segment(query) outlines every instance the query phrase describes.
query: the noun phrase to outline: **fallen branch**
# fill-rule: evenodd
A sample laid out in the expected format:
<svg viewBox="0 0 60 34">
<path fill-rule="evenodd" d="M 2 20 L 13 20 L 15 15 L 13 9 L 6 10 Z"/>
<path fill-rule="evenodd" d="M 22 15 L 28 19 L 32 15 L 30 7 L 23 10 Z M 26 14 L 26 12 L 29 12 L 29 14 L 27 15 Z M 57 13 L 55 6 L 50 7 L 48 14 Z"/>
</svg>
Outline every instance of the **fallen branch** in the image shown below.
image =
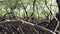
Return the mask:
<svg viewBox="0 0 60 34">
<path fill-rule="evenodd" d="M 20 25 L 18 29 L 17 30 L 21 33 L 19 34 L 24 34 L 23 30 Z"/>
<path fill-rule="evenodd" d="M 5 25 L 11 24 L 15 24 L 19 25 L 26 26 L 33 28 L 36 28 L 46 32 L 50 34 L 54 34 L 56 33 L 52 31 L 41 26 L 36 25 L 22 20 L 8 20 L 0 22 L 0 26 L 1 25 L 7 24 Z"/>
</svg>

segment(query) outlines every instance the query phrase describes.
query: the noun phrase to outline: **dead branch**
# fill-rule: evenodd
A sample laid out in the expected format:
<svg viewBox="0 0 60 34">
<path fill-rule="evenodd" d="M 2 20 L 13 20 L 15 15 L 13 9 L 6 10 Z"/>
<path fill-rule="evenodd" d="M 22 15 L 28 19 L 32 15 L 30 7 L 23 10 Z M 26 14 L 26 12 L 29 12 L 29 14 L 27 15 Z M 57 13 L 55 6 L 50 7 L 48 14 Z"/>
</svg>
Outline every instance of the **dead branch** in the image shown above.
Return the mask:
<svg viewBox="0 0 60 34">
<path fill-rule="evenodd" d="M 59 34 L 60 34 L 60 31 L 56 30 L 55 32 Z"/>
<path fill-rule="evenodd" d="M 37 33 L 35 34 L 39 34 L 37 30 L 35 28 L 34 31 Z"/>
<path fill-rule="evenodd" d="M 49 33 L 52 34 L 56 33 L 52 31 L 41 26 L 36 25 L 22 20 L 6 20 L 1 22 L 0 21 L 0 25 L 2 25 L 7 24 L 5 25 L 11 24 L 15 24 L 19 25 L 26 26 L 33 28 L 36 28 Z"/>
<path fill-rule="evenodd" d="M 21 26 L 19 26 L 19 30 L 21 34 L 24 34 L 23 29 L 22 30 Z"/>
</svg>

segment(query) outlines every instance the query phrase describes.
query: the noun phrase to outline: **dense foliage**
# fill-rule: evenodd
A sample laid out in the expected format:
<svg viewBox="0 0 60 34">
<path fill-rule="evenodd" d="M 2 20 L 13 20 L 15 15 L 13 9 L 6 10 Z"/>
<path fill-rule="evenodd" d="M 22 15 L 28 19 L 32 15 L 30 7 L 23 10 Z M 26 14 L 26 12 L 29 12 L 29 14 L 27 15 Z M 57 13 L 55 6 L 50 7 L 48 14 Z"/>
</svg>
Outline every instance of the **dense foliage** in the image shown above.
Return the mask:
<svg viewBox="0 0 60 34">
<path fill-rule="evenodd" d="M 36 0 L 35 5 L 33 5 L 33 0 L 18 0 L 18 1 L 9 0 L 5 2 L 0 2 L 0 14 L 1 16 L 4 16 L 4 14 L 6 14 L 7 12 L 11 12 L 11 11 L 14 12 L 15 16 L 23 18 L 27 16 L 27 17 L 31 17 L 32 14 L 33 14 L 34 11 L 34 15 L 35 17 L 34 18 L 36 18 L 36 19 L 49 19 L 52 18 L 51 14 L 50 14 L 50 9 L 54 15 L 58 12 L 58 8 L 56 2 L 55 2 L 56 0 Z M 46 5 L 47 4 L 47 6 Z M 33 6 L 35 6 L 33 7 Z M 47 7 L 48 6 L 48 7 Z M 12 8 L 12 9 L 11 8 Z M 47 18 L 46 18 L 47 17 Z"/>
</svg>

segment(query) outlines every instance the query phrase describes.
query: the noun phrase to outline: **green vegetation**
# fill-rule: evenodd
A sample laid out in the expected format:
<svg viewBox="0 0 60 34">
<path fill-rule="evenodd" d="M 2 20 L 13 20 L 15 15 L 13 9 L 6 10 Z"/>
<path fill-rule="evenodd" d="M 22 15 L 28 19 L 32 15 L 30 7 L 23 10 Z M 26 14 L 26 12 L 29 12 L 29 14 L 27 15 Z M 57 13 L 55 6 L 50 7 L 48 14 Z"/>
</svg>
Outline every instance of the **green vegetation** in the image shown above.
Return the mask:
<svg viewBox="0 0 60 34">
<path fill-rule="evenodd" d="M 21 0 L 17 1 L 9 0 L 5 2 L 0 2 L 0 16 L 3 16 L 6 12 L 10 12 L 12 10 L 10 9 L 12 6 L 13 9 L 13 13 L 14 11 L 15 16 L 20 17 L 22 17 L 27 16 L 28 13 L 28 16 L 29 18 L 33 12 L 33 0 Z M 50 9 L 54 15 L 58 12 L 58 10 L 56 2 L 55 1 L 57 0 L 46 0 L 48 1 L 42 0 L 36 0 L 36 2 L 34 8 L 35 18 L 40 19 L 47 19 L 45 18 L 49 15 L 48 19 L 50 19 L 50 16 L 52 18 L 51 14 L 50 13 Z M 46 5 L 45 3 L 47 3 L 47 7 Z M 49 9 L 47 8 L 48 5 Z M 26 13 L 27 11 L 27 14 Z"/>
</svg>

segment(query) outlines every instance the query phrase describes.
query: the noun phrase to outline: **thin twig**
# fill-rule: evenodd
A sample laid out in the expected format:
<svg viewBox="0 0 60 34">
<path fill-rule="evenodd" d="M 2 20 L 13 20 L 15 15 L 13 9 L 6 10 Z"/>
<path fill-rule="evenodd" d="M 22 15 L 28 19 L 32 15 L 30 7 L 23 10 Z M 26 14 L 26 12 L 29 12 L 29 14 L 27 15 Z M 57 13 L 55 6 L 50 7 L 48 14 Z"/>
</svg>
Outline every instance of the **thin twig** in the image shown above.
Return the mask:
<svg viewBox="0 0 60 34">
<path fill-rule="evenodd" d="M 29 19 L 33 18 L 35 14 L 34 15 L 35 11 L 35 8 L 36 0 L 34 0 L 33 3 L 33 11 Z"/>
<path fill-rule="evenodd" d="M 22 5 L 24 10 L 25 10 L 26 14 L 27 18 L 28 16 L 28 12 L 27 14 L 26 8 L 21 1 L 21 0 L 20 1 Z"/>
</svg>

